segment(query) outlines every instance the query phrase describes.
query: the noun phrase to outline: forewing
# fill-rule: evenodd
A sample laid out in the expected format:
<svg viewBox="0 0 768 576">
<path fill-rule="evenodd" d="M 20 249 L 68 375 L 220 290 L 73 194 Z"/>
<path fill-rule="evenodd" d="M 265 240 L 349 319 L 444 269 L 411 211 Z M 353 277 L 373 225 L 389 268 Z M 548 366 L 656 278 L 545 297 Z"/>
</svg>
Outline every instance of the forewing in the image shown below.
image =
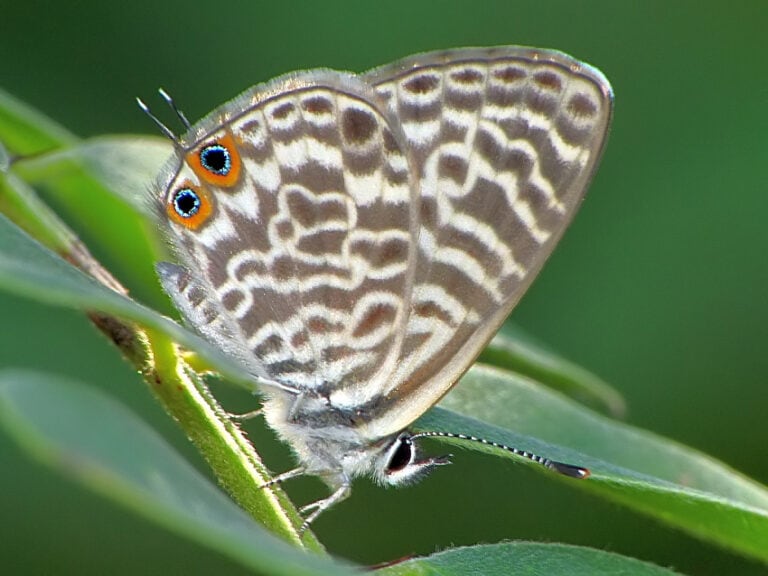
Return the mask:
<svg viewBox="0 0 768 576">
<path fill-rule="evenodd" d="M 331 394 L 339 405 L 360 403 L 361 383 L 369 384 L 392 372 L 403 337 L 413 273 L 408 264 L 415 257 L 416 203 L 402 136 L 370 87 L 349 75 L 328 71 L 316 71 L 285 77 L 249 91 L 193 128 L 161 189 L 166 190 L 159 203 L 172 242 L 184 267 L 161 267 L 164 285 L 188 321 L 231 355 L 241 360 L 253 375 L 299 391 L 310 390 Z M 199 190 L 211 204 L 211 214 L 196 230 L 165 216 L 176 190 L 187 185 Z M 233 148 L 238 174 L 228 182 L 207 174 L 200 162 L 201 151 L 217 142 Z"/>
<path fill-rule="evenodd" d="M 383 436 L 401 430 L 441 398 L 466 370 L 512 310 L 553 249 L 578 208 L 601 154 L 611 117 L 612 95 L 608 81 L 597 71 L 560 53 L 515 47 L 453 51 L 416 56 L 369 73 L 363 78 L 372 84 L 402 125 L 420 194 L 420 225 L 414 287 L 401 355 L 378 412 L 371 420 L 371 436 Z"/>
</svg>

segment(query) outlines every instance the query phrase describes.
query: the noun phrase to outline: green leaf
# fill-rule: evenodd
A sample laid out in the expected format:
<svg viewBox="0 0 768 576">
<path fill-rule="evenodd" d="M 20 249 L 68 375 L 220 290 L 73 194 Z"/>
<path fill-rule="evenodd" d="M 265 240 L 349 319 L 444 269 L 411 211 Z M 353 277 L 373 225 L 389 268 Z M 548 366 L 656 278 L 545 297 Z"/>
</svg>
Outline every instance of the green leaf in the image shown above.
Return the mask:
<svg viewBox="0 0 768 576">
<path fill-rule="evenodd" d="M 493 339 L 479 357 L 479 361 L 522 374 L 563 393 L 591 407 L 615 417 L 623 417 L 626 411 L 626 406 L 621 394 L 596 375 L 556 354 L 534 340 L 519 328 L 507 323 Z"/>
<path fill-rule="evenodd" d="M 1 141 L 0 142 L 0 172 L 5 173 L 7 172 L 10 166 L 11 159 L 9 153 Z"/>
<path fill-rule="evenodd" d="M 142 285 L 159 291 L 152 264 L 158 259 L 158 248 L 153 237 L 146 234 L 147 214 L 151 210 L 148 194 L 160 169 L 172 151 L 170 143 L 160 138 L 119 136 L 111 136 L 91 139 L 48 153 L 17 161 L 13 166 L 12 173 L 42 192 L 47 202 L 80 233 L 85 241 L 97 247 L 100 254 L 108 255 L 111 260 L 118 263 L 118 272 Z"/>
<path fill-rule="evenodd" d="M 108 289 L 32 239 L 0 213 L 0 289 L 4 289 L 22 296 L 50 304 L 88 311 L 98 311 L 117 316 L 163 332 L 187 348 L 197 352 L 229 378 L 252 391 L 253 385 L 241 367 L 218 350 L 168 318 L 118 293 Z"/>
<path fill-rule="evenodd" d="M 15 167 L 18 173 L 33 184 L 45 184 L 55 189 L 61 200 L 75 209 L 77 197 L 74 187 L 62 184 L 62 179 L 69 177 L 81 178 L 93 191 L 85 192 L 90 196 L 119 197 L 137 211 L 146 214 L 151 214 L 151 204 L 146 199 L 148 190 L 173 152 L 172 144 L 164 138 L 143 136 L 113 135 L 89 139 L 51 153 L 19 161 Z"/>
<path fill-rule="evenodd" d="M 147 519 L 261 572 L 277 575 L 339 575 L 355 573 L 348 566 L 302 552 L 273 536 L 251 520 L 232 502 L 177 454 L 153 430 L 118 403 L 97 389 L 52 375 L 20 370 L 0 371 L 0 423 L 27 452 L 41 462 Z M 608 553 L 571 546 L 519 542 L 456 549 L 404 562 L 377 572 L 385 575 L 456 574 L 477 573 L 488 574 L 616 574 L 663 575 L 671 572 L 631 559 Z"/>
<path fill-rule="evenodd" d="M 76 250 L 77 238 L 43 202 L 41 202 L 35 191 L 23 180 L 13 173 L 0 174 L 0 211 L 15 222 L 31 235 L 50 249 L 60 253 L 66 253 Z"/>
<path fill-rule="evenodd" d="M 710 457 L 672 441 L 601 416 L 529 380 L 495 368 L 478 365 L 472 369 L 440 404 L 441 408 L 430 411 L 414 426 L 418 430 L 440 430 L 468 434 L 522 449 L 556 460 L 588 467 L 592 474 L 587 480 L 575 480 L 551 473 L 552 477 L 628 506 L 699 537 L 753 558 L 768 562 L 768 489 Z M 521 457 L 478 443 L 449 441 L 463 447 L 523 461 Z M 544 468 L 529 461 L 524 462 L 546 473 Z"/>
<path fill-rule="evenodd" d="M 30 155 L 42 153 L 75 143 L 77 138 L 60 125 L 37 110 L 32 108 L 4 91 L 0 89 L 0 140 L 12 155 Z"/>
<path fill-rule="evenodd" d="M 109 136 L 82 141 L 42 113 L 0 90 L 0 172 L 8 171 L 26 184 L 46 192 L 46 199 L 89 241 L 97 241 L 100 254 L 108 254 L 119 266 L 119 272 L 159 293 L 151 265 L 157 259 L 158 249 L 145 232 L 146 221 L 135 212 L 147 214 L 151 206 L 146 197 L 161 167 L 172 151 L 171 143 L 159 137 Z M 56 241 L 48 242 L 50 233 L 37 233 L 39 227 L 32 216 L 19 223 L 49 246 L 56 246 Z M 33 202 L 25 191 L 25 199 L 2 199 L 1 204 L 11 204 L 14 209 L 2 208 L 7 212 L 18 211 L 18 204 Z M 19 184 L 9 183 L 3 193 L 8 196 L 9 191 L 20 188 Z"/>
<path fill-rule="evenodd" d="M 545 575 L 550 576 L 582 574 L 592 576 L 672 576 L 675 572 L 634 559 L 607 552 L 576 546 L 522 542 L 476 546 L 452 549 L 434 554 L 428 557 L 409 560 L 375 571 L 382 576 L 463 576 L 469 574 L 481 574 L 485 576 Z"/>
<path fill-rule="evenodd" d="M 322 557 L 305 553 L 270 534 L 249 518 L 245 513 L 176 453 L 146 424 L 108 396 L 94 388 L 52 375 L 20 370 L 0 371 L 0 423 L 24 449 L 40 461 L 153 522 L 225 555 L 251 568 L 274 575 L 341 575 L 354 573 L 349 567 Z"/>
</svg>

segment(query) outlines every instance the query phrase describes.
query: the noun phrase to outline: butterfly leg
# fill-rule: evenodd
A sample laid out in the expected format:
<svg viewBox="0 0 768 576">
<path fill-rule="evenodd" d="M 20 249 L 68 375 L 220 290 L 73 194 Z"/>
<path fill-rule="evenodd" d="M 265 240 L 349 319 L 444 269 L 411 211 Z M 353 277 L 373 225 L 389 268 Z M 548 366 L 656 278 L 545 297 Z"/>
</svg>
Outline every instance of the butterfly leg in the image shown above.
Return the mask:
<svg viewBox="0 0 768 576">
<path fill-rule="evenodd" d="M 261 485 L 260 488 L 266 488 L 278 484 L 295 477 L 300 476 L 306 473 L 306 467 L 298 467 L 288 471 L 275 476 L 268 481 Z"/>
<path fill-rule="evenodd" d="M 313 512 L 306 517 L 300 529 L 301 534 L 307 530 L 312 522 L 321 514 L 326 510 L 347 498 L 351 492 L 351 483 L 346 481 L 328 497 L 304 506 L 299 510 L 303 514 L 313 510 Z"/>
<path fill-rule="evenodd" d="M 242 414 L 227 413 L 228 419 L 238 422 L 243 422 L 255 418 L 259 416 L 263 413 L 263 408 L 259 408 Z"/>
</svg>

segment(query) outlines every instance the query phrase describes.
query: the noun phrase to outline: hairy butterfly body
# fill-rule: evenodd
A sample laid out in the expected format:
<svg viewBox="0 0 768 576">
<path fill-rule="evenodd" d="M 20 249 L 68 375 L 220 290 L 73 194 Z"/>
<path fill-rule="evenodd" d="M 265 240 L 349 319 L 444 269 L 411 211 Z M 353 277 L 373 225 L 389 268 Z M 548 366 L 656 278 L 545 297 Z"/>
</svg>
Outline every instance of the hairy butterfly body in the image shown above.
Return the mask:
<svg viewBox="0 0 768 576">
<path fill-rule="evenodd" d="M 450 390 L 506 318 L 546 260 L 575 213 L 598 163 L 610 123 L 612 95 L 608 82 L 598 71 L 557 52 L 515 47 L 438 52 L 414 56 L 359 76 L 324 69 L 291 74 L 255 87 L 211 114 L 176 141 L 177 152 L 160 179 L 157 207 L 179 264 L 160 263 L 157 268 L 164 287 L 189 324 L 249 371 L 265 396 L 264 414 L 269 425 L 292 446 L 302 466 L 277 477 L 276 482 L 303 473 L 320 475 L 334 491 L 330 497 L 307 507 L 307 523 L 349 493 L 352 478 L 366 474 L 391 485 L 405 482 L 447 459 L 416 457 L 415 436 L 405 429 Z M 538 461 L 562 473 L 582 478 L 588 471 L 501 446 Z"/>
</svg>

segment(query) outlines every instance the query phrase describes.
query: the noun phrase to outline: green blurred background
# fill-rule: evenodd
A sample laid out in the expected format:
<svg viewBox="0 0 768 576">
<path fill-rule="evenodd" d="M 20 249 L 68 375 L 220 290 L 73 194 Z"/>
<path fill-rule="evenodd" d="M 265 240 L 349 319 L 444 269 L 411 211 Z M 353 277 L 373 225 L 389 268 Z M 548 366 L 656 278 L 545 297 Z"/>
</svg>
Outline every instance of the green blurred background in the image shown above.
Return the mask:
<svg viewBox="0 0 768 576">
<path fill-rule="evenodd" d="M 380 2 L 129 2 L 0 2 L 0 86 L 45 112 L 79 135 L 157 132 L 132 101 L 139 94 L 159 108 L 156 87 L 168 88 L 193 120 L 251 85 L 291 70 L 320 66 L 361 71 L 415 52 L 468 45 L 520 44 L 561 49 L 602 69 L 616 92 L 615 119 L 607 150 L 589 196 L 569 233 L 514 315 L 516 323 L 561 354 L 604 377 L 627 397 L 628 421 L 706 452 L 760 481 L 768 481 L 768 451 L 765 437 L 768 299 L 766 168 L 768 164 L 768 5 L 764 2 L 577 2 L 431 2 L 415 0 Z M 695 574 L 762 574 L 765 570 L 629 511 L 497 459 L 460 452 L 452 469 L 442 469 L 416 487 L 390 492 L 360 482 L 351 499 L 320 519 L 316 531 L 333 553 L 368 564 L 457 545 L 515 539 L 571 542 L 622 553 Z M 0 437 L 0 554 L 5 574 L 241 573 L 238 566 L 143 521 L 30 462 L 4 435 Z M 204 466 L 131 370 L 80 314 L 45 307 L 0 293 L 0 366 L 32 366 L 71 375 L 115 394 L 159 430 L 205 472 Z M 286 450 L 255 429 L 254 435 L 274 470 L 289 466 Z M 320 493 L 314 481 L 299 481 L 288 489 L 301 500 Z"/>
</svg>

